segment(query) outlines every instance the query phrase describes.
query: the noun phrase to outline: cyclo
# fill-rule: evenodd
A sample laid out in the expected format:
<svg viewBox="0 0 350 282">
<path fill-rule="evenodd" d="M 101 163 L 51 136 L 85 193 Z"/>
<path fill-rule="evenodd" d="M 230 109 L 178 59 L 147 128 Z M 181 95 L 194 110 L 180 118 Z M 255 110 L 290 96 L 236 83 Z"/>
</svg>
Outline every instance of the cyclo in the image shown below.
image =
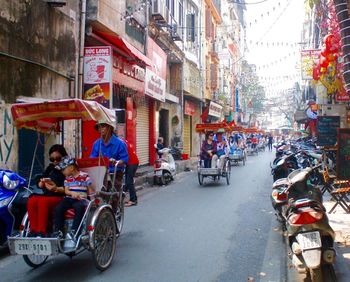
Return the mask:
<svg viewBox="0 0 350 282">
<path fill-rule="evenodd" d="M 105 157 L 77 159 L 78 167 L 89 174 L 92 181 L 92 185 L 96 193 L 93 200 L 88 201 L 84 215 L 74 238 L 48 237 L 28 237 L 30 226 L 28 213 L 23 217 L 19 234 L 8 237 L 9 247 L 11 254 L 22 255 L 26 263 L 33 268 L 39 267 L 45 263 L 49 256 L 54 256 L 60 254 L 65 254 L 72 257 L 86 250 L 90 251 L 96 267 L 102 271 L 108 268 L 112 262 L 116 251 L 116 240 L 121 233 L 124 221 L 124 215 L 123 194 L 121 185 L 115 185 L 117 178 L 117 161 L 113 174 L 109 174 L 108 170 L 109 160 Z M 80 119 L 85 121 L 89 120 L 114 124 L 116 120 L 114 112 L 93 101 L 85 101 L 77 99 L 67 99 L 65 100 L 48 101 L 39 103 L 22 103 L 13 105 L 11 110 L 15 125 L 18 129 L 23 128 L 31 129 L 43 133 L 58 132 L 64 120 Z M 68 233 L 74 214 L 74 209 L 66 211 L 65 218 L 65 233 Z M 34 152 L 33 164 L 35 157 L 37 146 Z"/>
<path fill-rule="evenodd" d="M 198 155 L 198 162 L 197 166 L 198 174 L 198 180 L 200 185 L 204 185 L 204 179 L 207 177 L 211 177 L 215 181 L 220 180 L 221 177 L 224 177 L 228 186 L 230 184 L 231 170 L 231 165 L 230 161 L 228 157 L 228 151 L 224 159 L 223 163 L 222 168 L 218 167 L 205 167 L 204 160 L 202 160 L 200 155 Z M 225 123 L 218 123 L 214 124 L 196 124 L 196 132 L 198 132 L 200 136 L 199 141 L 201 147 L 203 140 L 203 135 L 209 132 L 218 133 L 218 131 L 223 131 L 223 133 L 229 132 L 231 131 L 230 126 Z"/>
<path fill-rule="evenodd" d="M 231 141 L 233 141 L 233 143 L 235 143 L 235 141 L 230 139 L 229 143 L 230 147 L 230 151 L 229 156 L 230 161 L 236 164 L 238 164 L 238 162 L 242 161 L 243 165 L 245 165 L 247 159 L 247 155 L 245 145 L 242 139 L 239 141 L 240 143 L 241 144 L 231 144 Z M 239 134 L 244 132 L 244 131 L 243 127 L 237 126 L 235 126 L 230 129 L 232 130 L 231 132 L 235 134 Z"/>
</svg>

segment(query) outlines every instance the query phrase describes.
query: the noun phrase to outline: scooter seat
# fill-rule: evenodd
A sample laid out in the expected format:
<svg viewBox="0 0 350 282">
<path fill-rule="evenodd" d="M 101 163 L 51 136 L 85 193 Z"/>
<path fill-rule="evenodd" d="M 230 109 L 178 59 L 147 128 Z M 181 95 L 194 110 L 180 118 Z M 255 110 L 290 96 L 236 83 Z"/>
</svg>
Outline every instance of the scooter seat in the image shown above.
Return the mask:
<svg viewBox="0 0 350 282">
<path fill-rule="evenodd" d="M 272 187 L 273 189 L 277 187 L 283 186 L 288 184 L 288 179 L 286 178 L 281 178 L 279 179 L 274 182 Z"/>
</svg>

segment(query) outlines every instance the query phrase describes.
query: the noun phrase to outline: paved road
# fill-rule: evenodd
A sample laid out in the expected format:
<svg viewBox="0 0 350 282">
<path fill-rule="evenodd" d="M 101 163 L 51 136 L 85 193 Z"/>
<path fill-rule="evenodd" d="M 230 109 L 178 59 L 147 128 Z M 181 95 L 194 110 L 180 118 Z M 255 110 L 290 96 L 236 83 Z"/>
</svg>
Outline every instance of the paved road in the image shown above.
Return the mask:
<svg viewBox="0 0 350 282">
<path fill-rule="evenodd" d="M 232 184 L 228 187 L 223 179 L 218 183 L 209 183 L 203 187 L 199 186 L 195 172 L 182 173 L 170 186 L 150 190 L 140 197 L 138 206 L 127 209 L 124 233 L 118 241 L 118 249 L 113 265 L 106 271 L 101 273 L 94 268 L 89 252 L 84 253 L 71 259 L 61 256 L 49 260 L 47 264 L 36 270 L 31 270 L 23 261 L 21 257 L 8 257 L 0 261 L 1 281 L 171 281 L 247 281 L 250 277 L 256 281 L 286 281 L 286 255 L 282 236 L 273 214 L 269 198 L 272 182 L 270 174 L 269 163 L 273 157 L 272 153 L 265 152 L 257 156 L 250 157 L 245 167 L 241 165 L 232 169 Z"/>
</svg>

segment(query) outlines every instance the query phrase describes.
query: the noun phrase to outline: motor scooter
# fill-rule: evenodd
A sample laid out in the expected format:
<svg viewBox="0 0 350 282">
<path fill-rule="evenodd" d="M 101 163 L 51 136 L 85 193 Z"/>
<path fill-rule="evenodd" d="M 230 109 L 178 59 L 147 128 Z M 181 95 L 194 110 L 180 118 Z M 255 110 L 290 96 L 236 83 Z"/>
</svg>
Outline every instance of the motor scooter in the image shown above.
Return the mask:
<svg viewBox="0 0 350 282">
<path fill-rule="evenodd" d="M 298 163 L 295 154 L 288 154 L 290 155 L 285 155 L 281 157 L 275 159 L 271 165 L 270 164 L 271 169 L 271 173 L 273 176 L 273 181 L 275 181 L 282 178 L 286 178 L 289 174 L 293 170 L 298 168 Z"/>
<path fill-rule="evenodd" d="M 325 209 L 322 203 L 322 193 L 317 187 L 308 183 L 308 179 L 313 172 L 318 169 L 321 165 L 310 168 L 296 170 L 289 174 L 287 179 L 288 183 L 288 187 L 286 190 L 288 204 L 283 206 L 282 209 L 285 220 L 289 246 L 291 251 L 289 255 L 295 268 L 301 273 L 307 273 L 310 277 L 312 281 L 322 281 L 323 269 L 329 271 L 335 260 L 336 253 L 333 247 L 335 235 L 333 229 L 330 227 Z"/>
<path fill-rule="evenodd" d="M 162 158 L 160 158 L 155 161 L 154 168 L 154 183 L 160 185 L 167 185 L 171 181 L 173 180 L 175 175 L 176 175 L 176 164 L 174 159 L 171 153 L 171 149 L 169 148 L 164 148 L 160 150 L 158 150 L 158 154 L 160 154 Z M 156 149 L 156 144 L 155 147 Z"/>
<path fill-rule="evenodd" d="M 0 246 L 4 245 L 7 241 L 7 237 L 11 235 L 14 231 L 19 229 L 20 224 L 23 217 L 26 212 L 26 204 L 29 194 L 27 186 L 27 182 L 24 178 L 13 172 L 9 170 L 0 169 Z"/>
</svg>

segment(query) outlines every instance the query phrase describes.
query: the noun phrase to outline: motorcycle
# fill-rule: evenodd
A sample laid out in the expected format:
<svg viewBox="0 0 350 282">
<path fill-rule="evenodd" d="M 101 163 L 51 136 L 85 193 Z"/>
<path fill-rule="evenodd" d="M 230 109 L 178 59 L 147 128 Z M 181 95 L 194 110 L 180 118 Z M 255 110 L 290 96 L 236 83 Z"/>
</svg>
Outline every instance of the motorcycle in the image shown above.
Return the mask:
<svg viewBox="0 0 350 282">
<path fill-rule="evenodd" d="M 295 154 L 288 154 L 290 155 L 285 155 L 281 157 L 275 159 L 270 167 L 271 167 L 271 173 L 273 176 L 273 180 L 275 181 L 281 178 L 286 178 L 289 174 L 293 170 L 298 168 L 298 162 L 295 156 Z"/>
<path fill-rule="evenodd" d="M 323 281 L 322 276 L 322 268 L 331 267 L 335 260 L 336 253 L 333 247 L 335 235 L 333 230 L 329 224 L 325 209 L 322 203 L 322 192 L 316 187 L 307 183 L 310 175 L 322 165 L 319 165 L 311 168 L 294 170 L 287 178 L 287 188 L 285 189 L 288 204 L 282 207 L 282 213 L 284 217 L 287 233 L 289 246 L 291 251 L 289 255 L 293 264 L 300 273 L 307 273 L 310 277 L 312 281 Z"/>
<path fill-rule="evenodd" d="M 171 153 L 171 149 L 169 148 L 164 148 L 160 150 L 158 150 L 158 154 L 161 154 L 161 158 L 156 160 L 155 162 L 154 169 L 154 183 L 160 185 L 166 185 L 171 182 L 176 174 L 176 164 L 174 158 Z M 156 149 L 156 144 L 155 147 Z"/>
<path fill-rule="evenodd" d="M 11 235 L 15 230 L 19 230 L 20 225 L 23 217 L 26 212 L 26 203 L 29 195 L 27 186 L 27 182 L 24 178 L 13 172 L 9 170 L 0 169 L 0 246 L 4 245 L 7 241 L 7 237 Z"/>
</svg>

